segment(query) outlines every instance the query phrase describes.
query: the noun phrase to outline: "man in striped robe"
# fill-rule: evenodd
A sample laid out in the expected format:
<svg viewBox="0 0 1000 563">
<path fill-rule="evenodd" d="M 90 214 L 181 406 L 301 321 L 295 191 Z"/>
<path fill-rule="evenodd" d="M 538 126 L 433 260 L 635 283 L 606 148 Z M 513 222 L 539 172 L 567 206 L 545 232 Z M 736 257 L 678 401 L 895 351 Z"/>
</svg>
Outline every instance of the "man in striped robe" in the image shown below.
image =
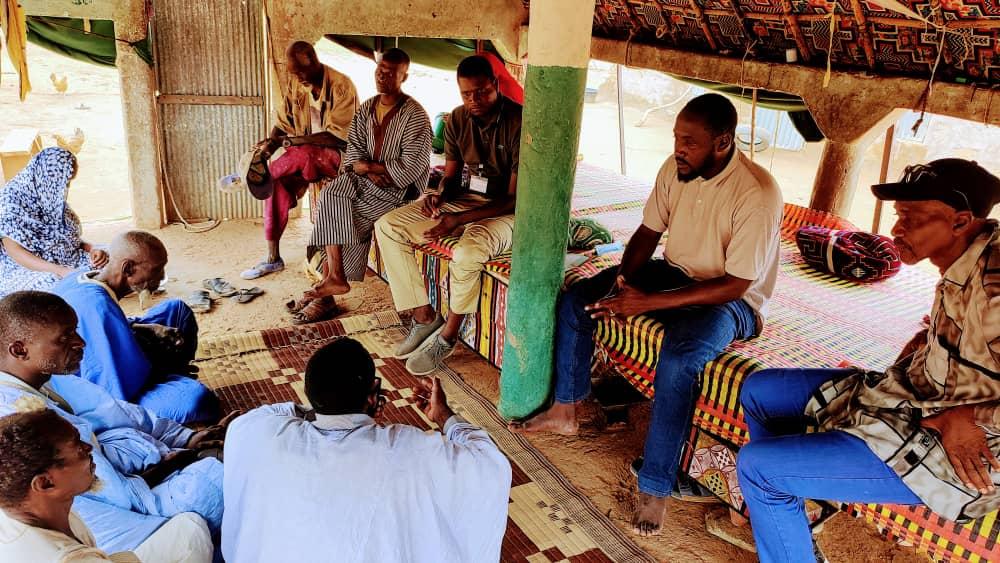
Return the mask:
<svg viewBox="0 0 1000 563">
<path fill-rule="evenodd" d="M 429 119 L 423 106 L 400 90 L 407 77 L 410 59 L 404 51 L 394 48 L 384 53 L 376 68 L 375 79 L 378 94 L 365 102 L 353 116 L 348 135 L 348 146 L 340 175 L 327 183 L 321 193 L 316 223 L 309 243 L 311 247 L 326 247 L 325 276 L 297 303 L 296 322 L 312 322 L 328 317 L 335 309 L 334 296 L 349 293 L 351 281 L 361 281 L 364 276 L 375 221 L 422 191 L 428 183 L 432 132 Z"/>
</svg>

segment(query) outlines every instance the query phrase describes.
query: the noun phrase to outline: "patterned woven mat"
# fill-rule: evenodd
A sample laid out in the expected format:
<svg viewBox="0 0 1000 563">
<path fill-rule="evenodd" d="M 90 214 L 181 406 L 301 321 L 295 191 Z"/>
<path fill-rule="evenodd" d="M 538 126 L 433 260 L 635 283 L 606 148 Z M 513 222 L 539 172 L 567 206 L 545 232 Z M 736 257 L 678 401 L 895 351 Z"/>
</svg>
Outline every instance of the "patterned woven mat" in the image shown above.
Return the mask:
<svg viewBox="0 0 1000 563">
<path fill-rule="evenodd" d="M 327 342 L 347 335 L 361 342 L 372 353 L 388 399 L 381 422 L 410 424 L 426 430 L 436 428 L 415 406 L 412 400 L 416 378 L 407 372 L 400 361 L 391 357 L 393 348 L 406 334 L 395 312 L 364 315 L 299 327 L 267 330 L 205 340 L 200 345 L 198 364 L 201 370 L 199 380 L 215 390 L 221 399 L 225 410 L 253 408 L 262 404 L 289 401 L 307 403 L 303 381 L 305 365 L 313 352 Z M 578 491 L 535 449 L 521 437 L 508 431 L 492 403 L 480 395 L 450 369 L 437 372 L 447 389 L 450 404 L 456 413 L 487 430 L 511 462 L 513 474 L 507 530 L 502 545 L 501 560 L 505 562 L 650 562 L 655 560 L 639 548 Z"/>
</svg>

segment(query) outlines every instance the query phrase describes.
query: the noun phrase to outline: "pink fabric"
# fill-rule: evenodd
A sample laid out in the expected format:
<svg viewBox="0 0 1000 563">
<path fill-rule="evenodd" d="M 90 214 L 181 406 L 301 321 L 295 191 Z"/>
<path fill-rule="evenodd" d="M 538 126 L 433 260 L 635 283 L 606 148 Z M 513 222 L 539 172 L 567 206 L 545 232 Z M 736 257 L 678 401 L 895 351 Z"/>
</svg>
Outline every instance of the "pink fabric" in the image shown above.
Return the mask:
<svg viewBox="0 0 1000 563">
<path fill-rule="evenodd" d="M 309 184 L 324 178 L 332 178 L 337 176 L 341 160 L 341 152 L 336 149 L 311 145 L 300 145 L 286 148 L 284 154 L 270 164 L 269 169 L 272 176 L 273 186 L 272 196 L 264 200 L 264 228 L 266 241 L 276 241 L 280 239 L 287 225 L 289 211 L 297 205 L 297 200 L 303 195 Z"/>
</svg>

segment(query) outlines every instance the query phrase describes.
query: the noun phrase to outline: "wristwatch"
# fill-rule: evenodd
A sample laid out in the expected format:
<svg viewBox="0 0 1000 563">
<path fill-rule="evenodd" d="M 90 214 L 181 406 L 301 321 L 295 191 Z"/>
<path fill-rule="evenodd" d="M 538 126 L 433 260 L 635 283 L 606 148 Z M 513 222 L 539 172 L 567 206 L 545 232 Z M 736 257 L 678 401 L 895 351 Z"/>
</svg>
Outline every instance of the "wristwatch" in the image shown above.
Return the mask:
<svg viewBox="0 0 1000 563">
<path fill-rule="evenodd" d="M 292 146 L 292 143 L 290 139 L 286 137 L 286 138 L 283 139 L 282 143 L 282 147 L 287 148 Z"/>
<path fill-rule="evenodd" d="M 354 163 L 352 162 L 347 164 L 344 167 L 345 171 L 352 174 L 356 173 L 354 169 Z"/>
</svg>

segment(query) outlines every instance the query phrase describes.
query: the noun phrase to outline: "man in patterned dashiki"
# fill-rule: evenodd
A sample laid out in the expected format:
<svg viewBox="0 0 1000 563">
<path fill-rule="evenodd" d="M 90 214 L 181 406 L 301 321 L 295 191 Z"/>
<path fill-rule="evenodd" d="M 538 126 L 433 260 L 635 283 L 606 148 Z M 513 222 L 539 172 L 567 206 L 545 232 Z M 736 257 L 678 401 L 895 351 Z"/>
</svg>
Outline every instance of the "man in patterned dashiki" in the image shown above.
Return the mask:
<svg viewBox="0 0 1000 563">
<path fill-rule="evenodd" d="M 813 561 L 813 546 L 803 504 L 806 498 L 852 503 L 924 504 L 943 517 L 962 523 L 1000 508 L 1000 464 L 996 457 L 1000 450 L 1000 232 L 997 221 L 987 218 L 1000 197 L 1000 180 L 974 162 L 951 157 L 907 168 L 900 182 L 872 186 L 877 198 L 894 201 L 897 220 L 891 232 L 903 263 L 912 265 L 927 258 L 942 274 L 931 311 L 929 328 L 917 334 L 893 365 L 885 373 L 858 369 L 785 369 L 756 371 L 744 384 L 740 397 L 752 440 L 739 451 L 736 470 L 749 511 L 760 561 Z"/>
</svg>

